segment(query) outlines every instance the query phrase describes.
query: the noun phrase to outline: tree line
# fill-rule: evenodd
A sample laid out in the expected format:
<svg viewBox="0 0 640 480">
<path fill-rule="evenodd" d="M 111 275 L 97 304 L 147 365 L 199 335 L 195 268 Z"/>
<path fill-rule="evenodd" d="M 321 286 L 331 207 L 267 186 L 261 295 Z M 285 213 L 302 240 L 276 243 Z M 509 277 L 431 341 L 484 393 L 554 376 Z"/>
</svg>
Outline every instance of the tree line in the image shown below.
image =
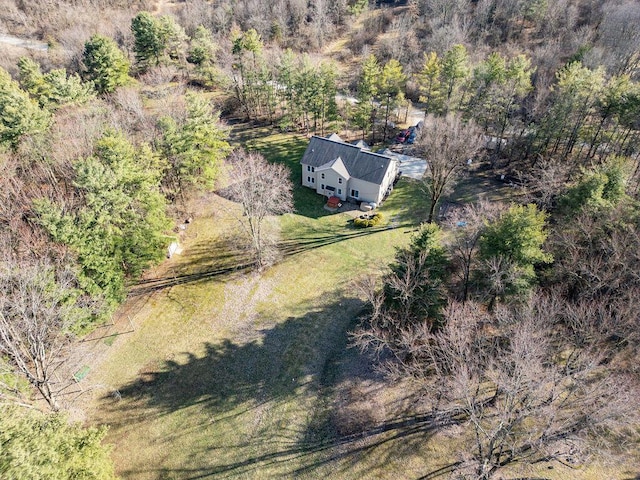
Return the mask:
<svg viewBox="0 0 640 480">
<path fill-rule="evenodd" d="M 553 157 L 576 168 L 595 159 L 613 154 L 638 157 L 637 117 L 639 101 L 632 42 L 627 45 L 628 53 L 620 55 L 619 64 L 605 63 L 600 67 L 593 54 L 609 34 L 602 31 L 599 38 L 544 65 L 535 53 L 504 54 L 496 47 L 492 53 L 470 53 L 465 43 L 455 43 L 444 49 L 427 50 L 420 59 L 391 58 L 383 51 L 362 56 L 359 75 L 338 75 L 336 64 L 281 48 L 259 29 L 230 29 L 226 40 L 216 37 L 217 32 L 202 25 L 184 28 L 170 15 L 157 17 L 142 11 L 131 20 L 133 65 L 129 67 L 125 55 L 107 38 L 97 36 L 86 44 L 82 62 L 85 79 L 93 81 L 98 92 L 108 92 L 126 80 L 129 68 L 139 75 L 164 66 L 176 69 L 174 75 L 187 75 L 188 81 L 211 88 L 224 87 L 232 93 L 238 110 L 248 119 L 268 121 L 286 130 L 295 129 L 322 134 L 335 129 L 356 128 L 373 141 L 388 138 L 390 120 L 399 120 L 407 98 L 419 101 L 426 114 L 439 115 L 456 112 L 478 124 L 486 135 L 497 138 L 495 156 L 507 163 L 522 161 L 534 167 L 541 157 Z M 357 100 L 354 104 L 335 101 L 339 85 Z M 610 13 L 602 14 L 607 29 L 613 29 L 613 17 L 621 8 L 612 8 Z M 418 12 L 437 13 L 429 2 L 416 2 Z M 531 22 L 535 16 L 521 12 L 521 18 Z M 461 16 L 464 12 L 459 5 L 451 10 Z M 524 43 L 521 51 L 531 50 Z M 510 152 L 502 152 L 507 144 Z"/>
<path fill-rule="evenodd" d="M 626 70 L 609 73 L 604 67 L 594 68 L 584 64 L 584 53 L 575 55 L 559 66 L 548 83 L 541 82 L 541 73 L 529 56 L 522 54 L 508 56 L 495 51 L 473 62 L 464 44 L 456 44 L 441 54 L 433 51 L 424 54 L 420 68 L 411 73 L 394 57 L 383 63 L 372 53 L 362 60 L 359 76 L 350 78 L 355 102 L 336 102 L 339 78 L 335 66 L 287 51 L 282 53 L 265 51 L 264 44 L 255 30 L 234 33 L 231 50 L 231 69 L 227 71 L 229 85 L 239 109 L 246 118 L 267 121 L 287 130 L 294 129 L 323 134 L 332 129 L 351 128 L 360 130 L 363 137 L 375 142 L 388 139 L 393 130 L 389 128 L 391 120 L 400 121 L 409 95 L 418 101 L 425 114 L 437 116 L 458 113 L 466 120 L 475 122 L 495 144 L 494 159 L 521 169 L 535 167 L 541 157 L 570 165 L 572 172 L 595 160 L 602 161 L 610 155 L 628 156 L 638 165 L 639 141 L 636 120 L 640 112 L 640 89 L 634 75 Z"/>
<path fill-rule="evenodd" d="M 559 70 L 542 112 L 525 120 L 523 107 L 531 100 L 533 71 L 524 56 L 507 59 L 495 53 L 472 69 L 467 66 L 464 47 L 458 45 L 441 57 L 434 53 L 427 54 L 419 82 L 426 110 L 424 125 L 411 151 L 428 160 L 422 185 L 430 200 L 429 216 L 408 247 L 399 251 L 384 278 L 364 281 L 360 287 L 369 307 L 352 339 L 353 344 L 372 354 L 375 361 L 391 379 L 413 382 L 418 391 L 419 405 L 438 425 L 454 425 L 464 446 L 446 470 L 461 478 L 489 480 L 513 464 L 555 462 L 574 467 L 623 444 L 635 445 L 637 438 L 623 426 L 638 419 L 634 404 L 639 383 L 636 371 L 626 362 L 637 355 L 636 283 L 626 272 L 636 264 L 638 159 L 635 127 L 625 128 L 625 112 L 636 108 L 638 85 L 627 75 L 607 75 L 604 69 L 589 70 L 578 61 L 569 62 Z M 493 165 L 510 168 L 524 202 L 507 206 L 483 201 L 454 208 L 442 216 L 437 214 L 439 201 L 446 196 L 475 161 L 484 144 L 481 133 L 498 135 L 495 148 L 489 153 Z"/>
<path fill-rule="evenodd" d="M 485 202 L 468 204 L 448 214 L 441 227 L 432 222 L 422 225 L 408 248 L 400 249 L 383 280 L 372 278 L 362 282 L 361 291 L 368 300 L 368 310 L 351 341 L 369 354 L 391 379 L 410 381 L 417 388 L 419 408 L 430 414 L 438 425 L 454 425 L 462 446 L 447 469 L 462 478 L 490 480 L 511 465 L 556 462 L 576 468 L 595 454 L 601 457 L 623 445 L 635 445 L 638 437 L 625 426 L 638 421 L 635 399 L 638 393 L 638 376 L 628 360 L 637 358 L 637 282 L 631 271 L 637 267 L 637 203 L 627 192 L 628 176 L 616 160 L 585 174 L 562 193 L 550 213 L 532 203 L 507 206 Z"/>
<path fill-rule="evenodd" d="M 130 25 L 136 39 L 136 62 L 132 66 L 113 40 L 95 34 L 84 45 L 82 71 L 69 75 L 63 68 L 43 73 L 39 64 L 26 57 L 19 60 L 17 81 L 0 69 L 0 139 L 3 194 L 0 239 L 2 247 L 2 286 L 4 294 L 0 316 L 0 349 L 3 365 L 26 378 L 55 412 L 60 408 L 54 374 L 73 335 L 83 335 L 108 318 L 126 298 L 127 285 L 164 256 L 168 244 L 175 239 L 170 210 L 180 210 L 191 195 L 212 190 L 231 150 L 220 116 L 205 96 L 192 90 L 178 96 L 170 108 L 153 116 L 141 104 L 140 93 L 130 72 L 143 79 L 149 69 L 177 59 L 175 38 L 182 39 L 180 28 L 168 17 L 154 17 L 144 12 L 135 17 Z M 272 232 L 265 219 L 271 215 L 292 210 L 291 187 L 287 171 L 265 161 L 261 155 L 237 151 L 228 166 L 236 181 L 226 193 L 243 208 L 239 220 L 245 231 L 250 264 L 260 269 L 274 261 Z M 203 37 L 195 38 L 188 58 L 203 67 L 210 53 Z M 29 391 L 3 384 L 2 397 L 28 404 Z M 279 184 L 278 195 L 272 199 L 271 183 Z"/>
<path fill-rule="evenodd" d="M 213 47 L 200 29 L 185 58 L 180 57 L 181 30 L 170 17 L 157 18 L 143 12 L 132 21 L 137 53 L 133 66 L 112 39 L 95 34 L 85 42 L 80 71 L 72 73 L 60 68 L 43 73 L 39 64 L 26 56 L 18 61 L 16 80 L 0 68 L 0 290 L 0 408 L 15 415 L 15 421 L 4 422 L 0 472 L 12 478 L 115 478 L 106 447 L 101 444 L 105 429 L 86 429 L 65 420 L 61 399 L 70 385 L 57 374 L 77 335 L 84 335 L 109 317 L 126 297 L 128 284 L 165 255 L 167 245 L 175 238 L 172 225 L 190 196 L 213 189 L 231 149 L 221 117 L 204 94 L 191 90 L 168 99 L 171 104 L 153 115 L 142 104 L 141 89 L 137 84 L 151 69 L 181 60 L 192 62 L 200 75 L 209 65 Z M 237 217 L 242 226 L 251 266 L 261 269 L 275 260 L 274 238 L 267 217 L 292 210 L 291 187 L 286 168 L 268 163 L 261 155 L 237 151 L 227 167 L 235 180 L 227 194 L 242 207 Z M 48 415 L 38 413 L 34 390 L 53 413 Z M 16 461 L 15 455 L 24 455 L 28 462 Z"/>
<path fill-rule="evenodd" d="M 113 40 L 96 34 L 84 43 L 81 67 L 76 73 L 57 68 L 43 72 L 40 64 L 25 56 L 18 61 L 16 79 L 0 68 L 0 379 L 0 400 L 3 420 L 0 476 L 11 478 L 116 478 L 104 445 L 105 429 L 88 429 L 66 422 L 61 399 L 70 385 L 57 374 L 75 336 L 86 334 L 110 316 L 126 296 L 126 288 L 141 272 L 164 257 L 167 245 L 174 239 L 171 211 L 180 207 L 194 191 L 211 190 L 223 160 L 231 150 L 227 140 L 227 131 L 209 100 L 195 91 L 179 95 L 170 108 L 153 115 L 144 108 L 134 76 L 143 73 L 143 64 L 133 66 Z M 38 412 L 43 399 L 53 414 Z"/>
<path fill-rule="evenodd" d="M 168 208 L 179 204 L 193 192 L 211 188 L 230 149 L 218 114 L 201 91 L 170 98 L 186 82 L 200 90 L 224 89 L 234 100 L 222 106 L 252 119 L 320 135 L 340 127 L 353 129 L 374 142 L 389 138 L 393 117 L 410 97 L 424 108 L 426 123 L 414 150 L 431 160 L 423 185 L 430 199 L 429 223 L 437 219 L 437 206 L 481 144 L 480 133 L 494 138 L 493 165 L 508 168 L 526 184 L 530 204 L 499 208 L 478 203 L 454 214 L 445 236 L 434 224 L 423 227 L 410 248 L 400 251 L 382 285 L 365 288 L 372 312 L 355 337 L 361 347 L 390 353 L 389 373 L 418 380 L 436 414 L 466 428 L 469 449 L 456 468 L 471 478 L 489 478 L 510 463 L 552 457 L 570 463 L 591 451 L 594 439 L 617 438 L 620 415 L 628 415 L 635 373 L 625 367 L 624 356 L 635 358 L 637 242 L 638 132 L 638 36 L 624 27 L 639 13 L 632 2 L 413 1 L 395 13 L 366 14 L 366 1 L 243 3 L 224 11 L 225 2 L 188 2 L 173 16 L 136 12 L 117 41 L 103 35 L 88 35 L 69 68 L 44 68 L 28 57 L 17 62 L 14 76 L 0 68 L 0 245 L 2 249 L 0 320 L 0 396 L 16 404 L 28 404 L 34 387 L 55 411 L 59 406 L 52 373 L 73 335 L 89 330 L 124 300 L 127 282 L 159 259 L 172 234 Z M 271 170 L 260 156 L 237 152 L 229 163 L 240 181 L 227 193 L 242 206 L 241 222 L 252 245 L 252 257 L 259 269 L 273 260 L 273 241 L 265 233 L 264 217 L 291 209 L 291 196 L 273 197 L 270 179 L 285 185 L 287 172 Z M 346 44 L 361 66 L 342 76 L 335 64 L 307 54 L 338 34 L 359 14 L 363 22 Z M 143 103 L 156 96 L 168 102 L 152 115 Z M 36 428 L 39 420 L 27 417 L 8 429 Z M 530 46 L 551 35 L 560 38 L 544 49 Z M 259 202 L 242 184 L 261 184 Z M 357 102 L 335 102 L 339 87 Z M 89 445 L 104 434 L 91 431 Z M 257 9 L 269 9 L 269 16 L 254 15 Z"/>
</svg>

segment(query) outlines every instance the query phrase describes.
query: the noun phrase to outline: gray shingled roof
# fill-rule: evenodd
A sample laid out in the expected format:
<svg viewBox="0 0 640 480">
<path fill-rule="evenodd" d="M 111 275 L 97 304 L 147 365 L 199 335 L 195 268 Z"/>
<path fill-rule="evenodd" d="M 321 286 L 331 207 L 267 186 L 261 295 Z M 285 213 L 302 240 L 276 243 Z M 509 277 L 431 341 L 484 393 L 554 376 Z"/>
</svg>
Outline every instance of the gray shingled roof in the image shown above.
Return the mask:
<svg viewBox="0 0 640 480">
<path fill-rule="evenodd" d="M 342 141 L 334 140 L 338 136 L 334 134 L 331 138 L 326 138 L 313 136 L 301 160 L 301 164 L 313 166 L 317 168 L 339 157 L 341 158 L 351 177 L 377 184 L 381 184 L 388 169 L 390 164 L 393 160 L 387 156 L 370 152 L 359 147 Z"/>
</svg>

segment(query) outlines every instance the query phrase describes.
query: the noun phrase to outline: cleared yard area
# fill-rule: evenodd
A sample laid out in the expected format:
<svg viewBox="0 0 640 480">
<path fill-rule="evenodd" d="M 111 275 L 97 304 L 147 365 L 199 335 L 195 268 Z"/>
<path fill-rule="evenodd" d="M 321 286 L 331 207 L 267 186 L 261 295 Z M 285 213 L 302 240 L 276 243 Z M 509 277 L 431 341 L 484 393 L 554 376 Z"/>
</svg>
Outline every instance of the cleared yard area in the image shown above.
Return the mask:
<svg viewBox="0 0 640 480">
<path fill-rule="evenodd" d="M 358 352 L 348 348 L 348 334 L 364 306 L 355 284 L 362 276 L 384 270 L 399 246 L 405 245 L 418 222 L 426 216 L 426 202 L 416 182 L 403 178 L 380 210 L 396 228 L 353 229 L 346 214 L 331 214 L 322 208 L 323 198 L 300 186 L 298 161 L 307 144 L 305 138 L 254 131 L 254 139 L 246 134 L 241 140 L 247 147 L 262 150 L 270 160 L 284 162 L 292 168 L 297 212 L 281 217 L 283 260 L 260 276 L 234 266 L 246 263 L 230 241 L 237 224 L 231 213 L 237 206 L 213 194 L 200 201 L 197 217 L 188 228 L 182 251 L 133 290 L 129 311 L 136 331 L 115 338 L 107 354 L 82 381 L 95 386 L 93 400 L 85 396 L 88 422 L 111 425 L 108 441 L 115 445 L 113 456 L 123 479 L 199 479 L 206 478 L 265 479 L 298 478 L 381 479 L 444 478 L 459 442 L 456 430 L 436 431 L 428 415 L 417 413 L 409 385 L 387 386 Z M 588 471 L 570 472 L 540 467 L 547 479 L 596 479 Z"/>
<path fill-rule="evenodd" d="M 366 272 L 376 272 L 393 257 L 395 247 L 409 241 L 408 228 L 421 213 L 420 201 L 410 206 L 390 201 L 381 209 L 388 218 L 396 218 L 403 226 L 396 229 L 355 230 L 346 214 L 329 215 L 322 207 L 324 199 L 301 187 L 296 190 L 297 213 L 282 217 L 284 259 L 261 276 L 232 267 L 245 262 L 228 240 L 236 226 L 230 210 L 238 207 L 213 194 L 201 206 L 201 213 L 189 227 L 182 254 L 167 261 L 161 278 L 150 278 L 133 288 L 135 308 L 128 311 L 137 329 L 114 340 L 107 357 L 91 371 L 84 381 L 98 387 L 89 414 L 90 421 L 111 425 L 109 441 L 115 445 L 114 456 L 122 478 L 197 478 L 209 476 L 259 478 L 275 478 L 290 475 L 299 468 L 310 468 L 308 475 L 316 476 L 316 469 L 329 471 L 335 468 L 324 462 L 343 447 L 333 444 L 333 422 L 328 413 L 336 367 L 346 353 L 347 335 L 363 305 L 353 283 Z M 271 158 L 296 163 L 307 142 L 287 135 L 277 135 L 249 145 L 262 150 Z M 416 198 L 413 184 L 401 185 L 397 199 Z"/>
<path fill-rule="evenodd" d="M 408 240 L 405 229 L 365 232 L 348 229 L 346 215 L 311 218 L 291 214 L 283 218 L 287 258 L 261 276 L 237 271 L 209 278 L 203 265 L 215 270 L 215 263 L 229 253 L 207 233 L 232 220 L 217 211 L 213 217 L 196 219 L 197 235 L 173 268 L 182 275 L 193 275 L 195 280 L 157 289 L 136 316 L 137 331 L 114 342 L 109 358 L 93 373 L 90 381 L 110 386 L 94 405 L 92 420 L 111 425 L 110 441 L 117 446 L 113 454 L 123 478 L 196 478 L 212 475 L 252 478 L 282 478 L 304 467 L 312 477 L 332 467 L 323 463 L 330 454 L 326 441 L 335 436 L 327 404 L 336 362 L 344 355 L 348 331 L 363 306 L 352 283 L 366 271 L 375 271 L 392 257 L 395 246 Z M 224 211 L 224 201 L 216 198 L 214 205 Z"/>
</svg>

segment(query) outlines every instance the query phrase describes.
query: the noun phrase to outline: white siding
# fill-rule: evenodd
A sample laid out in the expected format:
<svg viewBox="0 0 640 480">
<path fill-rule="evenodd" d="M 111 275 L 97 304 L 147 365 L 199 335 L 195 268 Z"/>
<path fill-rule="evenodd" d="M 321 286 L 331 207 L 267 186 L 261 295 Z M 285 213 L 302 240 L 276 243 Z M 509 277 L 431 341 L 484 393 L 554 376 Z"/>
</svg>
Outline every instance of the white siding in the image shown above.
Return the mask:
<svg viewBox="0 0 640 480">
<path fill-rule="evenodd" d="M 352 189 L 359 191 L 358 201 L 371 202 L 381 203 L 382 198 L 384 191 L 382 191 L 379 185 L 373 183 L 358 179 L 352 177 L 349 182 L 349 196 Z"/>
<path fill-rule="evenodd" d="M 387 190 L 392 183 L 397 172 L 397 162 L 391 162 L 390 166 L 386 173 L 381 185 L 354 178 L 347 179 L 334 170 L 330 168 L 319 171 L 304 164 L 301 164 L 302 174 L 302 185 L 313 189 L 319 194 L 326 196 L 336 196 L 345 201 L 347 197 L 352 198 L 351 190 L 356 190 L 360 193 L 356 200 L 362 202 L 374 202 L 379 204 L 382 200 Z M 328 190 L 327 187 L 335 187 L 333 191 Z M 342 179 L 342 183 L 339 183 L 339 179 Z M 321 177 L 324 173 L 324 179 Z"/>
<path fill-rule="evenodd" d="M 380 191 L 381 195 L 380 200 L 381 201 L 388 189 L 393 183 L 393 179 L 394 180 L 397 173 L 397 162 L 393 161 L 390 165 L 380 186 Z"/>
<path fill-rule="evenodd" d="M 311 179 L 315 180 L 316 175 L 315 171 L 310 173 L 308 166 L 309 165 L 301 164 L 302 174 L 302 185 L 308 187 L 315 189 L 317 185 Z"/>
<path fill-rule="evenodd" d="M 317 177 L 315 186 L 317 193 L 328 196 L 334 196 L 339 197 L 342 201 L 346 200 L 348 183 L 345 178 L 340 175 L 332 169 L 327 169 L 320 172 L 316 172 Z M 331 191 L 326 187 L 334 187 L 335 190 Z M 325 184 L 325 190 L 322 192 L 322 185 Z M 324 173 L 325 179 L 321 178 Z M 342 183 L 338 182 L 341 178 Z"/>
</svg>

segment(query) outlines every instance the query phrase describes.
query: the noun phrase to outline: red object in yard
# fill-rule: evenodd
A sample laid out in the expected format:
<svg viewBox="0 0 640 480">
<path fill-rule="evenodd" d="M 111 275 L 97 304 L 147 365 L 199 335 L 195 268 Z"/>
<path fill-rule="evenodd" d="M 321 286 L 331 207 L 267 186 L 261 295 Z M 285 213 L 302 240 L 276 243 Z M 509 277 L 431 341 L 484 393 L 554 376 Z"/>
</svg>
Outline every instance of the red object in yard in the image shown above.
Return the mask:
<svg viewBox="0 0 640 480">
<path fill-rule="evenodd" d="M 340 201 L 341 202 L 340 198 L 339 198 L 335 196 L 331 196 L 328 200 L 327 202 L 327 206 L 331 208 L 337 208 L 341 205 Z"/>
<path fill-rule="evenodd" d="M 410 129 L 406 129 L 399 132 L 395 139 L 396 143 L 404 143 L 410 135 L 411 133 Z"/>
</svg>

